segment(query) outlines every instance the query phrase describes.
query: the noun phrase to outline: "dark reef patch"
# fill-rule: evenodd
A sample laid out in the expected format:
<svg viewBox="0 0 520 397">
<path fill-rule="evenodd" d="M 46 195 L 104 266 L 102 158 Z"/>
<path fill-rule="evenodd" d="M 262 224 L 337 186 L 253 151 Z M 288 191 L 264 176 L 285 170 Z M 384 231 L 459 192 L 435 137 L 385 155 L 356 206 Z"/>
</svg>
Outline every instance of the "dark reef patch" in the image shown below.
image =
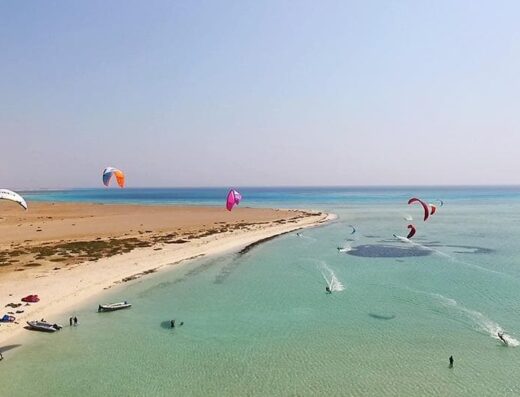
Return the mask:
<svg viewBox="0 0 520 397">
<path fill-rule="evenodd" d="M 355 247 L 346 254 L 360 257 L 381 258 L 391 258 L 414 257 L 430 256 L 433 252 L 420 247 L 414 246 L 405 247 L 382 244 L 368 244 Z"/>
</svg>

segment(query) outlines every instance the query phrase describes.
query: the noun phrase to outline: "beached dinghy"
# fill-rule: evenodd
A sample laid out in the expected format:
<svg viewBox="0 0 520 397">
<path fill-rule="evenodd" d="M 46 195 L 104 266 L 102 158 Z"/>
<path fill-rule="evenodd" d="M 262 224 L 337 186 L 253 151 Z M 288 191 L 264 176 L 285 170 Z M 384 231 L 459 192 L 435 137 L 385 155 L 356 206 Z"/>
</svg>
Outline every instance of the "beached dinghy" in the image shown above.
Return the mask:
<svg viewBox="0 0 520 397">
<path fill-rule="evenodd" d="M 123 302 L 113 303 L 109 304 L 101 305 L 99 305 L 98 310 L 98 312 L 102 312 L 113 311 L 129 308 L 132 306 L 132 305 L 126 301 Z"/>
<path fill-rule="evenodd" d="M 30 329 L 31 329 L 44 332 L 55 332 L 61 329 L 63 327 L 60 325 L 56 324 L 52 324 L 45 321 L 28 321 L 27 323 Z"/>
</svg>

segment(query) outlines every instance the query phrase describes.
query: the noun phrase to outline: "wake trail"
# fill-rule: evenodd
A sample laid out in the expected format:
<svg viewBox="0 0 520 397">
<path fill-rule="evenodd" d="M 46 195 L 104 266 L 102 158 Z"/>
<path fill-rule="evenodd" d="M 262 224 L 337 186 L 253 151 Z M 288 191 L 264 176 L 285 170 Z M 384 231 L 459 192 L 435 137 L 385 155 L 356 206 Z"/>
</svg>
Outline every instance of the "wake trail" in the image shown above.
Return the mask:
<svg viewBox="0 0 520 397">
<path fill-rule="evenodd" d="M 320 261 L 320 266 L 319 264 L 320 271 L 329 288 L 333 292 L 340 292 L 346 290 L 343 284 L 336 275 L 332 269 L 330 269 L 324 261 Z"/>
<path fill-rule="evenodd" d="M 468 323 L 478 332 L 489 336 L 501 343 L 498 333 L 504 333 L 503 328 L 498 323 L 484 315 L 483 313 L 466 307 L 458 302 L 454 299 L 445 296 L 441 294 L 407 288 L 409 290 L 415 293 L 426 295 L 431 297 L 449 312 L 449 311 L 453 311 L 461 317 L 464 323 Z M 520 345 L 520 342 L 511 335 L 504 334 L 503 336 L 507 343 L 507 347 L 516 347 Z"/>
</svg>

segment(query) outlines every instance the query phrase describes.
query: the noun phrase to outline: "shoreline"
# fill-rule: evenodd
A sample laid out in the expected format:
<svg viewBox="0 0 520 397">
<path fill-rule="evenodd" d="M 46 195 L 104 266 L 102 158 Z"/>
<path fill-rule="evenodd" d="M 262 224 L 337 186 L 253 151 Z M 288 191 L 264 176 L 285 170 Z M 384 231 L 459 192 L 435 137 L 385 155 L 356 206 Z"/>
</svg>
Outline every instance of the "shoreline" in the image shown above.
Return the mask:
<svg viewBox="0 0 520 397">
<path fill-rule="evenodd" d="M 157 272 L 166 271 L 172 266 L 177 266 L 197 258 L 222 254 L 234 251 L 244 254 L 262 243 L 273 239 L 281 235 L 322 224 L 334 218 L 333 215 L 321 212 L 310 212 L 298 211 L 301 215 L 295 220 L 285 223 L 277 221 L 252 223 L 255 227 L 242 228 L 214 234 L 203 235 L 180 244 L 167 245 L 163 240 L 144 247 L 135 247 L 129 252 L 116 254 L 112 256 L 83 262 L 70 267 L 66 271 L 52 272 L 39 276 L 32 272 L 14 273 L 4 273 L 0 279 L 0 303 L 5 313 L 16 310 L 3 306 L 7 303 L 19 303 L 21 297 L 30 294 L 39 294 L 41 302 L 17 308 L 25 311 L 20 314 L 15 314 L 17 324 L 0 324 L 0 347 L 17 338 L 23 338 L 24 327 L 27 321 L 44 318 L 53 323 L 65 323 L 65 313 L 72 312 L 87 301 L 115 286 L 119 286 Z"/>
</svg>

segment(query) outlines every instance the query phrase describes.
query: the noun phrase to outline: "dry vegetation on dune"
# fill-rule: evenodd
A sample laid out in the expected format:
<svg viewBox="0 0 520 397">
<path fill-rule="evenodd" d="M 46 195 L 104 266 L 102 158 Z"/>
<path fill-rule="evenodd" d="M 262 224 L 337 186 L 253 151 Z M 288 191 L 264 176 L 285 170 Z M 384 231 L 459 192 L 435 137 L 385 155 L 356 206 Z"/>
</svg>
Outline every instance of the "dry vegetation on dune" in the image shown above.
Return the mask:
<svg viewBox="0 0 520 397">
<path fill-rule="evenodd" d="M 304 211 L 283 211 L 277 216 L 269 220 L 248 222 L 241 219 L 237 221 L 221 221 L 195 226 L 180 228 L 171 227 L 173 231 L 134 230 L 106 237 L 87 238 L 79 239 L 43 240 L 36 241 L 32 240 L 14 241 L 0 249 L 0 271 L 23 271 L 29 268 L 39 267 L 56 270 L 73 266 L 86 261 L 96 261 L 103 258 L 130 252 L 137 248 L 152 247 L 156 250 L 161 250 L 165 245 L 174 244 L 184 244 L 198 239 L 205 238 L 218 234 L 259 229 L 266 226 L 295 223 L 304 217 L 320 215 L 320 213 L 316 213 Z M 40 233 L 41 227 L 36 225 L 36 231 Z"/>
</svg>

